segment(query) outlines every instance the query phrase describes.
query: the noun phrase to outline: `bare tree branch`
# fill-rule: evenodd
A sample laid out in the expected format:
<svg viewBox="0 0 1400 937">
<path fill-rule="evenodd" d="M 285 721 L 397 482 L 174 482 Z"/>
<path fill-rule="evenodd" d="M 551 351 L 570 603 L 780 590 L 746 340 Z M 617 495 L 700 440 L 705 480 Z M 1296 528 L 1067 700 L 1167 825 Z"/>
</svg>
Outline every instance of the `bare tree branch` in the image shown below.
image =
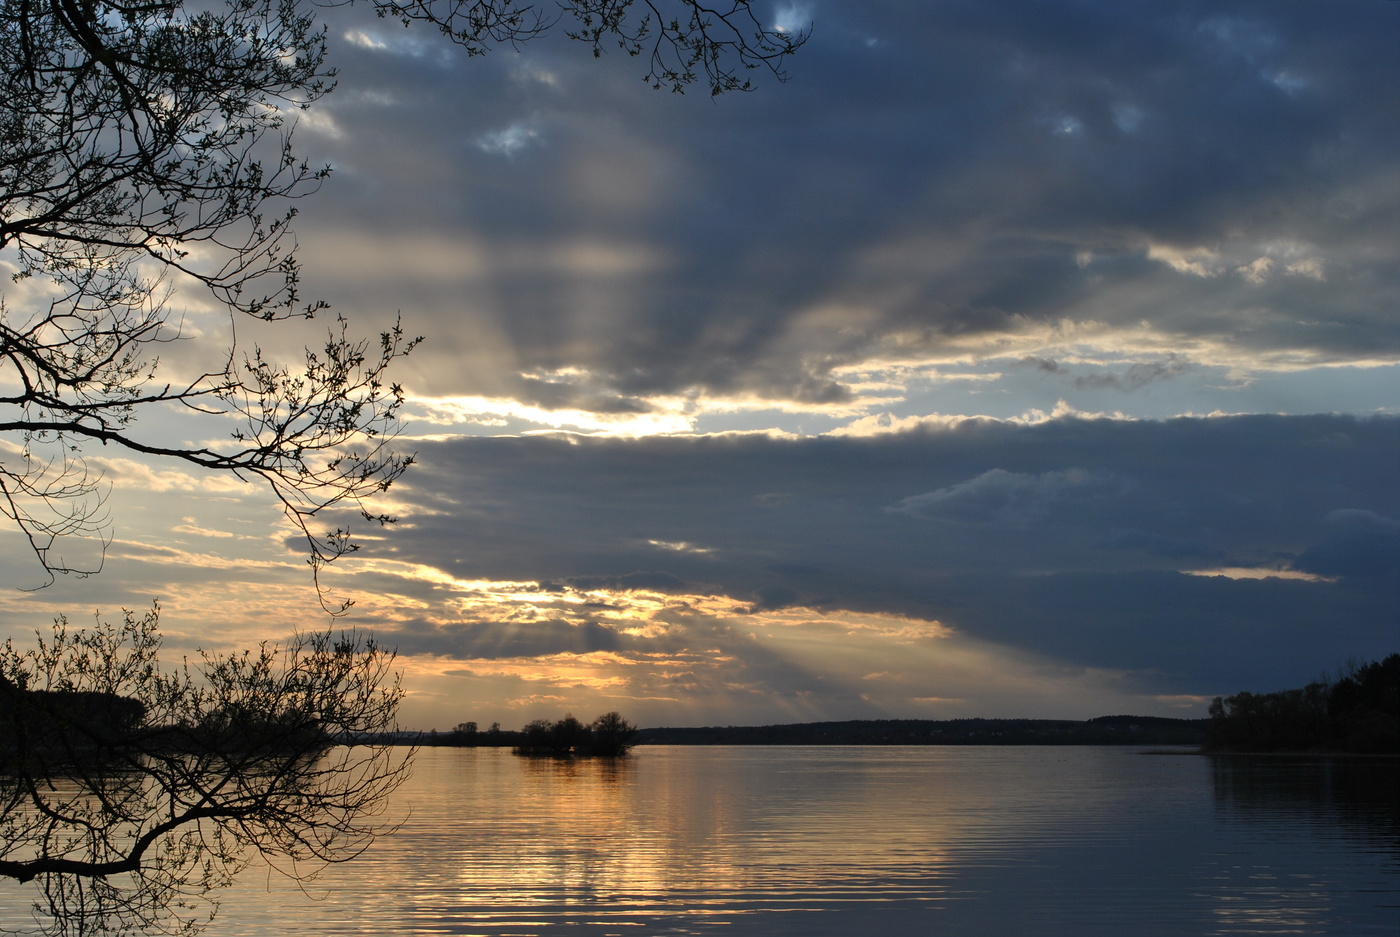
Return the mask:
<svg viewBox="0 0 1400 937">
<path fill-rule="evenodd" d="M 197 665 L 163 668 L 159 659 L 158 608 L 141 617 L 127 612 L 120 623 L 73 631 L 62 618 L 27 651 L 7 642 L 0 650 L 0 876 L 40 885 L 41 904 L 55 933 L 86 933 L 166 922 L 178 900 L 212 904 L 211 893 L 259 855 L 296 878 L 312 874 L 325 864 L 354 858 L 387 828 L 377 819 L 387 797 L 407 776 L 409 751 L 374 741 L 391 732 L 402 691 L 393 669 L 394 656 L 362 635 L 325 633 L 297 636 L 290 644 L 230 655 L 202 654 Z"/>
<path fill-rule="evenodd" d="M 183 338 L 168 303 L 177 281 L 196 282 L 234 321 L 243 316 L 269 321 L 316 315 L 326 304 L 303 299 L 292 224 L 296 200 L 315 192 L 330 170 L 297 158 L 286 118 L 333 90 L 335 77 L 315 13 L 356 0 L 227 0 L 190 8 L 181 0 L 0 0 L 0 261 L 11 265 L 13 282 L 47 283 L 47 303 L 15 307 L 0 293 L 0 431 L 18 442 L 18 457 L 0 455 L 0 511 L 22 532 L 47 575 L 96 573 L 102 561 L 66 560 L 60 545 L 85 536 L 104 548 L 109 536 L 101 477 L 83 463 L 85 446 L 110 444 L 266 483 L 304 538 L 313 572 L 357 547 L 344 526 L 317 527 L 332 507 L 349 504 L 371 522 L 393 520 L 369 506 L 413 461 L 391 449 L 404 391 L 387 377 L 389 367 L 416 344 L 397 324 L 374 344 L 353 338 L 343 320 L 293 369 L 260 349 L 221 348 L 199 378 L 173 383 L 160 381 L 157 348 Z M 367 0 L 380 16 L 433 26 L 470 54 L 526 41 L 558 25 L 600 55 L 613 45 L 648 62 L 647 82 L 677 91 L 703 79 L 712 94 L 751 88 L 746 72 L 763 67 L 775 75 L 806 38 L 765 27 L 747 0 L 711 5 L 695 0 L 568 0 L 549 8 L 506 0 Z M 139 414 L 169 403 L 238 423 L 227 448 L 202 448 L 152 441 L 138 426 Z"/>
</svg>

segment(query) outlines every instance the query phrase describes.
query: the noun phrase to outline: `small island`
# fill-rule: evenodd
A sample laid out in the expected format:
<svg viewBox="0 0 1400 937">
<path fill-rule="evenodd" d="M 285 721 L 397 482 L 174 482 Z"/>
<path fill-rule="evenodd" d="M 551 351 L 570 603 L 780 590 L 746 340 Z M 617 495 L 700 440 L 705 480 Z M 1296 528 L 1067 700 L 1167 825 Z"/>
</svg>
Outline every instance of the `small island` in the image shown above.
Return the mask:
<svg viewBox="0 0 1400 937">
<path fill-rule="evenodd" d="M 581 757 L 618 757 L 626 755 L 635 742 L 639 730 L 617 711 L 602 714 L 586 726 L 570 713 L 558 720 L 535 719 L 519 731 L 502 730 L 498 722 L 482 733 L 475 722 L 462 722 L 451 733 L 422 735 L 417 741 L 419 745 L 469 747 L 510 747 L 518 755 L 564 758 Z"/>
</svg>

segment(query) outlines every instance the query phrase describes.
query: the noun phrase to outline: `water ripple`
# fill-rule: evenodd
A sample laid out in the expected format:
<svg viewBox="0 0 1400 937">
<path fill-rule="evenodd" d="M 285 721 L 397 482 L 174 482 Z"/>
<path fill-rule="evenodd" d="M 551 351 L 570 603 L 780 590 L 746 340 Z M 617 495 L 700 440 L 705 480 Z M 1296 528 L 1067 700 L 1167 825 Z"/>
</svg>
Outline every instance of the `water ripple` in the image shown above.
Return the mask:
<svg viewBox="0 0 1400 937">
<path fill-rule="evenodd" d="M 307 898 L 282 879 L 252 877 L 229 892 L 210 936 L 480 935 L 490 937 L 707 934 L 822 937 L 870 931 L 888 935 L 1135 935 L 1169 937 L 1259 934 L 1394 935 L 1400 891 L 1400 837 L 1385 801 L 1337 799 L 1337 778 L 1309 781 L 1310 774 L 1260 784 L 1255 772 L 1192 755 L 1147 756 L 1121 749 L 969 748 L 642 748 L 622 764 L 538 762 L 491 750 L 427 749 L 393 805 L 405 827 L 350 864 L 329 869 Z"/>
</svg>

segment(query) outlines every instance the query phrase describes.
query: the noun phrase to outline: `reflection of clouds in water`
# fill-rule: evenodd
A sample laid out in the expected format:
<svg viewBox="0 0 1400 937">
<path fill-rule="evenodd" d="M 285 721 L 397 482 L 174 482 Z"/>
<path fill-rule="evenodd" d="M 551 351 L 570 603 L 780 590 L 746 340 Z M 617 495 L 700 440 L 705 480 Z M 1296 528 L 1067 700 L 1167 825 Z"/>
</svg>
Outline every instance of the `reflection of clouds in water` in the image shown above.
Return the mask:
<svg viewBox="0 0 1400 937">
<path fill-rule="evenodd" d="M 337 898 L 317 908 L 317 933 L 325 937 L 414 926 L 559 937 L 628 927 L 689 929 L 722 926 L 737 937 L 836 937 L 877 932 L 895 937 L 987 933 L 1072 937 L 1119 930 L 1125 920 L 1157 937 L 1214 932 L 1260 921 L 1302 921 L 1315 934 L 1338 934 L 1387 925 L 1397 887 L 1382 875 L 1387 854 L 1326 830 L 1323 822 L 1276 809 L 1274 797 L 1252 798 L 1248 820 L 1210 807 L 1218 778 L 1206 759 L 1191 753 L 1144 755 L 1130 748 L 994 747 L 642 747 L 620 762 L 520 759 L 502 750 L 426 749 L 392 809 L 408 813 L 404 831 L 382 840 L 354 864 L 329 869 L 322 882 Z M 273 931 L 304 899 L 276 881 L 244 883 L 225 902 L 220 932 L 233 937 Z M 1284 765 L 1280 785 L 1297 787 Z"/>
</svg>

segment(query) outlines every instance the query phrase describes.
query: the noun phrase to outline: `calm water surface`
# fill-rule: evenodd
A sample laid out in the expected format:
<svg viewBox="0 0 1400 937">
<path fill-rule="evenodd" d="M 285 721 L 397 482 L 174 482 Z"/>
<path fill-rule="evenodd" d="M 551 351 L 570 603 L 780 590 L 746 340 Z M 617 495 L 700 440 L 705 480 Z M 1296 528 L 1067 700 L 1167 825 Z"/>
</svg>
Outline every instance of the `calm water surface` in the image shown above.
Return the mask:
<svg viewBox="0 0 1400 937">
<path fill-rule="evenodd" d="M 1400 783 L 1396 763 L 1213 758 L 1106 748 L 643 747 L 624 760 L 569 763 L 521 758 L 491 749 L 425 749 L 417 757 L 414 778 L 396 796 L 392 811 L 408 817 L 403 828 L 354 862 L 332 868 L 304 895 L 282 879 L 251 872 L 225 895 L 210 937 L 262 935 L 682 935 L 1164 935 L 1400 935 Z"/>
</svg>

